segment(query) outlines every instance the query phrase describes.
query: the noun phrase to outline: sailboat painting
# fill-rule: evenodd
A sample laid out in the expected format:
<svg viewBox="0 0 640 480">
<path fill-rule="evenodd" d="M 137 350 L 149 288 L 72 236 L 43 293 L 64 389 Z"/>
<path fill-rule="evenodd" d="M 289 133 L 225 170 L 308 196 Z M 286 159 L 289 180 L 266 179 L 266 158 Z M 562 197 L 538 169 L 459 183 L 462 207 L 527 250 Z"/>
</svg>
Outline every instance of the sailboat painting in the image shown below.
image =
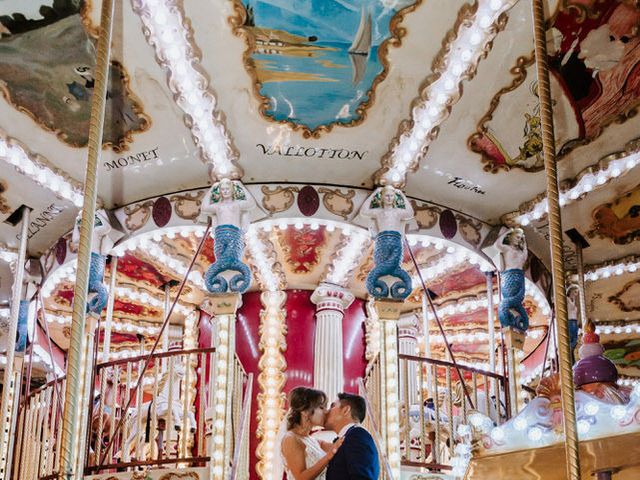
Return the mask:
<svg viewBox="0 0 640 480">
<path fill-rule="evenodd" d="M 366 108 L 371 105 L 376 85 L 385 78 L 389 66 L 387 61 L 385 43 L 393 39 L 400 43 L 398 27 L 404 15 L 414 10 L 421 0 L 235 0 L 238 17 L 233 19 L 232 24 L 239 25 L 235 31 L 246 38 L 248 47 L 245 64 L 255 83 L 255 90 L 261 102 L 261 115 L 272 121 L 285 123 L 314 135 L 330 130 L 335 125 L 351 126 L 363 122 Z"/>
</svg>

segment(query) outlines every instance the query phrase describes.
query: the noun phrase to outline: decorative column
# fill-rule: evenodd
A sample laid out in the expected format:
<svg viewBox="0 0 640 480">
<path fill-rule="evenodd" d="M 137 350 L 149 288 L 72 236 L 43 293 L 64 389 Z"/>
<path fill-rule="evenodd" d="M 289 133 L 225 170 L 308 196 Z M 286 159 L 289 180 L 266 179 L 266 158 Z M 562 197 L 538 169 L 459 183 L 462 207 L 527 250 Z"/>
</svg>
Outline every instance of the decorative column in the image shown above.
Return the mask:
<svg viewBox="0 0 640 480">
<path fill-rule="evenodd" d="M 400 316 L 400 308 L 403 303 L 387 300 L 376 300 L 374 305 L 381 323 L 381 330 L 380 367 L 381 372 L 380 385 L 381 396 L 380 400 L 381 412 L 381 434 L 388 462 L 394 479 L 399 479 L 401 466 L 400 457 L 399 394 L 398 355 L 398 320 Z"/>
<path fill-rule="evenodd" d="M 342 323 L 345 309 L 349 307 L 355 298 L 353 294 L 338 286 L 327 284 L 322 284 L 312 293 L 311 300 L 316 306 L 316 319 L 314 361 L 314 388 L 324 391 L 330 402 L 337 398 L 338 393 L 343 392 L 344 382 L 343 361 L 344 351 L 342 331 Z"/>
<path fill-rule="evenodd" d="M 424 291 L 421 297 L 422 307 L 421 311 L 422 317 L 422 322 L 423 338 L 425 357 L 427 358 L 431 358 L 431 350 L 429 324 L 429 310 L 427 294 Z M 426 384 L 419 387 L 427 390 L 427 396 L 433 398 L 432 391 L 432 375 L 431 368 L 427 367 L 426 370 Z"/>
<path fill-rule="evenodd" d="M 417 338 L 420 333 L 421 327 L 416 314 L 410 313 L 399 318 L 398 325 L 398 345 L 399 353 L 408 355 L 417 356 L 416 352 L 418 345 Z M 400 396 L 407 408 L 418 400 L 418 384 L 417 386 L 418 375 L 417 370 L 418 366 L 417 362 L 407 362 L 407 367 L 406 372 L 400 372 Z"/>
<path fill-rule="evenodd" d="M 210 478 L 214 480 L 224 480 L 229 478 L 229 466 L 231 461 L 233 433 L 231 427 L 232 395 L 234 383 L 235 327 L 236 312 L 241 304 L 241 298 L 239 294 L 211 295 L 210 300 L 211 314 L 215 317 L 218 328 L 217 334 L 218 342 L 209 380 L 209 401 L 213 408 L 212 440 L 209 445 L 210 451 Z"/>
<path fill-rule="evenodd" d="M 572 370 L 569 337 L 566 298 L 563 244 L 563 233 L 560 210 L 558 181 L 551 92 L 548 62 L 545 14 L 543 0 L 532 0 L 535 55 L 538 85 L 538 96 L 540 100 L 540 114 L 544 160 L 545 165 L 549 228 L 555 310 L 557 322 L 557 338 L 561 384 L 561 394 L 565 440 L 567 475 L 568 480 L 580 480 L 579 450 Z"/>
<path fill-rule="evenodd" d="M 15 341 L 18 330 L 18 326 L 21 307 L 21 300 L 23 288 L 24 270 L 28 237 L 28 230 L 30 215 L 30 209 L 26 206 L 22 208 L 21 235 L 13 287 L 10 311 L 9 330 L 7 337 L 7 343 L 6 362 L 3 380 L 3 390 L 0 411 L 0 478 L 10 478 L 11 463 L 8 457 L 10 440 L 15 437 L 15 428 L 16 422 L 14 418 L 17 413 L 16 405 L 20 386 L 19 377 L 22 369 L 15 368 L 14 361 L 16 348 Z"/>
<path fill-rule="evenodd" d="M 86 338 L 85 320 L 88 290 L 90 281 L 89 274 L 97 196 L 97 170 L 102 144 L 106 99 L 114 4 L 113 0 L 103 0 L 101 12 L 101 31 L 98 39 L 95 75 L 95 86 L 92 99 L 88 146 L 88 154 L 83 195 L 84 199 L 79 244 L 70 341 L 68 353 L 65 401 L 62 422 L 59 474 L 68 478 L 78 479 L 82 477 L 82 472 L 74 471 L 82 446 L 79 430 L 79 424 L 81 415 L 80 406 L 82 392 L 79 388 L 87 360 L 84 356 L 84 342 Z"/>
<path fill-rule="evenodd" d="M 286 312 L 285 307 L 286 293 L 282 291 L 266 291 L 261 294 L 263 308 L 260 314 L 260 337 L 259 348 L 263 352 L 258 364 L 259 374 L 257 379 L 260 392 L 257 396 L 258 409 L 257 414 L 258 422 L 257 435 L 260 440 L 256 450 L 258 461 L 256 467 L 259 477 L 266 480 L 274 478 L 274 460 L 279 453 L 276 447 L 279 426 L 284 413 L 285 397 L 283 390 L 286 380 L 284 372 L 286 368 L 286 362 L 282 353 L 286 346 Z"/>
</svg>

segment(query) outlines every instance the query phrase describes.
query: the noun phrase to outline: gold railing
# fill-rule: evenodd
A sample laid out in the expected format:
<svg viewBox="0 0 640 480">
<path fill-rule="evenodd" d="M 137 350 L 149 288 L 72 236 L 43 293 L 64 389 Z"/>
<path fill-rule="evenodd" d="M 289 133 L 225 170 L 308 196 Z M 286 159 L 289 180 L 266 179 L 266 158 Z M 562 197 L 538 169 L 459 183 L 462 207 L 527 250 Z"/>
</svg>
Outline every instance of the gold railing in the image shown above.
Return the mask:
<svg viewBox="0 0 640 480">
<path fill-rule="evenodd" d="M 26 480 L 37 480 L 41 478 L 53 477 L 58 468 L 61 438 L 57 433 L 61 428 L 62 413 L 61 409 L 64 402 L 65 378 L 63 377 L 46 384 L 29 394 L 26 400 L 20 406 L 14 450 L 13 477 Z"/>
<path fill-rule="evenodd" d="M 143 366 L 148 357 L 144 355 L 99 364 L 96 368 L 96 383 L 99 393 L 93 403 L 89 417 L 86 473 L 98 473 L 115 469 L 122 471 L 132 470 L 139 466 L 182 465 L 200 465 L 207 461 L 204 437 L 206 412 L 209 405 L 203 381 L 197 386 L 197 368 L 205 372 L 205 365 L 213 365 L 215 361 L 215 348 L 155 353 L 150 358 L 148 368 L 144 371 Z M 133 388 L 138 382 L 142 385 L 137 391 Z M 116 431 L 116 427 L 122 420 L 122 427 Z M 128 403 L 129 409 L 122 411 Z"/>
<path fill-rule="evenodd" d="M 497 426 L 509 418 L 508 406 L 505 402 L 508 396 L 508 382 L 502 375 L 461 365 L 456 366 L 464 377 L 468 396 L 464 391 L 463 383 L 459 379 L 455 365 L 450 362 L 408 355 L 400 354 L 398 362 L 399 373 L 400 423 L 400 447 L 403 466 L 424 468 L 434 472 L 450 470 L 450 461 L 457 441 L 458 427 L 468 422 L 469 415 L 476 410 L 488 416 Z M 380 425 L 381 370 L 377 359 L 370 364 L 364 381 L 366 394 L 371 404 L 371 417 L 384 438 L 384 425 Z"/>
</svg>

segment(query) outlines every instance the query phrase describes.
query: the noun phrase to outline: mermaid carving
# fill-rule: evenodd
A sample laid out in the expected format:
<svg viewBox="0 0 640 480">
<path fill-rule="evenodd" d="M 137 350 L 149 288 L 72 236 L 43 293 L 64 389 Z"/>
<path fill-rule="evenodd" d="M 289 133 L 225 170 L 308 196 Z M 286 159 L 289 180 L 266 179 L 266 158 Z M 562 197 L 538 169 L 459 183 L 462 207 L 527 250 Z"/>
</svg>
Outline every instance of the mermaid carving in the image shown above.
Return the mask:
<svg viewBox="0 0 640 480">
<path fill-rule="evenodd" d="M 410 295 L 412 288 L 411 278 L 406 271 L 401 268 L 401 264 L 403 256 L 403 238 L 406 222 L 414 217 L 414 211 L 403 192 L 391 186 L 384 186 L 376 189 L 365 201 L 359 213 L 364 217 L 371 218 L 375 227 L 372 232 L 375 236 L 374 259 L 374 267 L 367 276 L 366 285 L 369 294 L 378 300 L 390 297 L 395 300 L 404 300 Z M 390 287 L 382 278 L 386 276 L 397 278 Z"/>
<path fill-rule="evenodd" d="M 94 221 L 94 226 L 91 245 L 91 259 L 90 264 L 87 309 L 87 312 L 99 316 L 107 303 L 108 297 L 108 291 L 104 283 L 104 276 L 107 252 L 110 252 L 113 246 L 113 242 L 109 237 L 112 228 L 106 214 L 102 209 L 95 212 Z M 77 245 L 79 240 L 82 212 L 81 210 L 76 220 L 72 236 L 72 243 Z"/>
<path fill-rule="evenodd" d="M 208 291 L 212 293 L 224 293 L 228 291 L 232 292 L 243 293 L 249 288 L 251 281 L 251 275 L 249 267 L 242 262 L 244 248 L 243 233 L 249 222 L 249 213 L 255 206 L 255 201 L 240 181 L 233 181 L 226 178 L 214 183 L 203 201 L 202 211 L 212 219 L 214 246 L 215 260 L 206 272 L 204 280 Z M 233 271 L 238 272 L 228 280 L 223 274 Z"/>
<path fill-rule="evenodd" d="M 511 327 L 523 332 L 527 331 L 529 324 L 528 315 L 523 305 L 525 294 L 525 286 L 524 265 L 527 259 L 528 253 L 525 236 L 523 230 L 518 228 L 513 228 L 500 235 L 494 245 L 501 255 L 501 289 L 502 299 L 498 308 L 498 316 L 502 327 Z"/>
</svg>

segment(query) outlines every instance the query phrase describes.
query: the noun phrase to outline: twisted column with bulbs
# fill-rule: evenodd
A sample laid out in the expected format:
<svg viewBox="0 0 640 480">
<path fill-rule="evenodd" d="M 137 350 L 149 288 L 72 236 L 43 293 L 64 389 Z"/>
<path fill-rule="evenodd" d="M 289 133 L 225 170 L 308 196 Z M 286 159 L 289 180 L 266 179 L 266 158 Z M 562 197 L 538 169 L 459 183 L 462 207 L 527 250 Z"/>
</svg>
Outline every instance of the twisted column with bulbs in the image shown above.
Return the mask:
<svg viewBox="0 0 640 480">
<path fill-rule="evenodd" d="M 549 76 L 544 7 L 543 0 L 533 0 L 533 20 L 538 87 L 538 95 L 540 102 L 540 118 L 541 122 L 547 193 L 549 228 L 555 308 L 557 323 L 557 339 L 561 385 L 561 392 L 566 455 L 567 476 L 568 480 L 580 480 L 579 449 L 574 398 L 574 390 L 566 298 L 562 227 L 559 200 L 559 194 L 551 92 Z"/>
</svg>

